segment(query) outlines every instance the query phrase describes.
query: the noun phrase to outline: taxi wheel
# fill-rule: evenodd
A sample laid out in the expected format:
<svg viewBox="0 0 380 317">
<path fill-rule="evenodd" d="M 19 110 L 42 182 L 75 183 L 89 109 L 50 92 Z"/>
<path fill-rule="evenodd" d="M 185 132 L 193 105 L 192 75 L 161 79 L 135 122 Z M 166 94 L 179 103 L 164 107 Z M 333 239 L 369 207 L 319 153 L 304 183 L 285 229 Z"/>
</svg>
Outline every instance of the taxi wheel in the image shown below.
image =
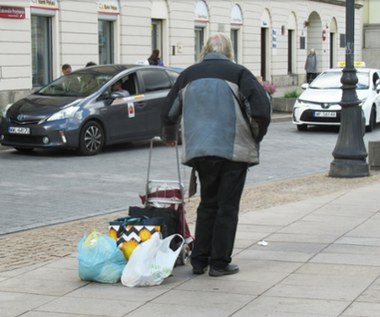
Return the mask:
<svg viewBox="0 0 380 317">
<path fill-rule="evenodd" d="M 81 155 L 86 155 L 86 156 L 98 154 L 102 149 L 104 144 L 104 132 L 102 126 L 98 122 L 94 121 L 88 121 L 83 127 L 81 131 L 80 136 L 78 152 Z"/>
</svg>

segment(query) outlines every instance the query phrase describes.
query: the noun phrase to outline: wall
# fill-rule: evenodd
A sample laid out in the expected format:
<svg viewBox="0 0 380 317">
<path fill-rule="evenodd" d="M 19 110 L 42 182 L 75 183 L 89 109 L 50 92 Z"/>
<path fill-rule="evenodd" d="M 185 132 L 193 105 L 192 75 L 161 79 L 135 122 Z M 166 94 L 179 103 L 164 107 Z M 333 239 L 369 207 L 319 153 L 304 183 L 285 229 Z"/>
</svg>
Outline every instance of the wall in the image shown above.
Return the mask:
<svg viewBox="0 0 380 317">
<path fill-rule="evenodd" d="M 345 6 L 316 1 L 292 0 L 290 6 L 288 1 L 252 1 L 240 0 L 230 1 L 206 0 L 209 12 L 208 34 L 220 31 L 230 34 L 230 15 L 232 7 L 236 2 L 243 9 L 243 24 L 241 28 L 242 49 L 241 56 L 241 63 L 247 66 L 256 75 L 260 74 L 261 64 L 260 52 L 261 40 L 260 34 L 263 21 L 265 17 L 270 39 L 273 29 L 277 33 L 277 45 L 273 48 L 270 40 L 266 60 L 269 80 L 278 85 L 301 85 L 304 80 L 304 64 L 309 43 L 316 43 L 321 70 L 329 67 L 329 39 L 322 41 L 321 37 L 322 31 L 334 19 L 337 23 L 337 43 L 340 34 L 345 32 Z M 152 11 L 159 1 L 160 14 L 163 18 L 167 14 L 164 44 L 163 58 L 166 65 L 186 67 L 194 62 L 194 12 L 196 1 L 171 0 L 154 0 L 119 0 L 119 13 L 116 18 L 115 27 L 117 47 L 115 61 L 123 63 L 134 63 L 138 60 L 147 58 L 151 52 L 151 18 L 157 18 L 158 11 Z M 54 20 L 54 54 L 53 58 L 54 78 L 61 76 L 61 65 L 69 62 L 74 70 L 83 67 L 89 61 L 98 61 L 98 9 L 96 0 L 59 0 Z M 11 1 L 0 0 L 0 5 L 15 5 L 25 8 L 26 15 L 25 19 L 10 19 L 0 18 L 0 108 L 32 91 L 31 55 L 30 0 Z M 287 74 L 287 47 L 288 43 L 287 30 L 290 24 L 294 28 L 295 38 L 294 74 Z M 362 13 L 358 10 L 355 26 L 355 59 L 361 59 Z M 345 60 L 345 49 L 337 44 L 335 60 Z M 305 36 L 307 40 L 306 49 L 300 49 L 300 36 Z M 305 28 L 304 22 L 310 19 L 312 24 Z"/>
</svg>

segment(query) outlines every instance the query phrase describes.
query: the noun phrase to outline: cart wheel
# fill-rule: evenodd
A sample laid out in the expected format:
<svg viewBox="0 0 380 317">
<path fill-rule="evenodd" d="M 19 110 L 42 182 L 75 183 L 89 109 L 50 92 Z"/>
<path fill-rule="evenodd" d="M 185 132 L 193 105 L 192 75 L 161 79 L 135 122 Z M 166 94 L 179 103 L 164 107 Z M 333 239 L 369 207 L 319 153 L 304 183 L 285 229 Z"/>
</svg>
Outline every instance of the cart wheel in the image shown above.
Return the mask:
<svg viewBox="0 0 380 317">
<path fill-rule="evenodd" d="M 180 253 L 177 259 L 176 264 L 177 265 L 185 265 L 189 263 L 191 251 L 189 246 L 188 244 L 184 244 Z"/>
</svg>

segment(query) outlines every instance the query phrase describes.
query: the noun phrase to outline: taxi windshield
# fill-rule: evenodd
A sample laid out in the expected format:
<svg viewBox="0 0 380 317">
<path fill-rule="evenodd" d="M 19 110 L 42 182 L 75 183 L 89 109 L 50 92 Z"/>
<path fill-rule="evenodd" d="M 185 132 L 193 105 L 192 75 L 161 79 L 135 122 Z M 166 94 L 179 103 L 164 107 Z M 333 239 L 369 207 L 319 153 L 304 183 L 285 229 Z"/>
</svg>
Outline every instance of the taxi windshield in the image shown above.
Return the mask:
<svg viewBox="0 0 380 317">
<path fill-rule="evenodd" d="M 328 71 L 321 74 L 311 83 L 309 87 L 315 89 L 341 89 L 342 83 L 341 84 L 342 71 Z M 367 72 L 360 71 L 356 73 L 358 80 L 356 87 L 356 89 L 369 89 L 369 73 Z"/>
<path fill-rule="evenodd" d="M 96 91 L 113 77 L 109 74 L 91 73 L 72 73 L 62 76 L 56 80 L 39 90 L 38 93 L 39 95 L 60 96 L 86 96 Z"/>
</svg>

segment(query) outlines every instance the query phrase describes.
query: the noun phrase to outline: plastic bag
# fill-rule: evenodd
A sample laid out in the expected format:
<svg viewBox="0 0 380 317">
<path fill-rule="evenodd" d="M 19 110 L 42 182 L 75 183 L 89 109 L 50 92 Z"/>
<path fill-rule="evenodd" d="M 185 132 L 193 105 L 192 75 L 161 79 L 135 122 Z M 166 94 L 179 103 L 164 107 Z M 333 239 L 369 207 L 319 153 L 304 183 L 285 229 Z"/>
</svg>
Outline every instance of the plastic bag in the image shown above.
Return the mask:
<svg viewBox="0 0 380 317">
<path fill-rule="evenodd" d="M 125 286 L 131 287 L 140 286 L 147 286 L 160 285 L 165 279 L 171 275 L 176 261 L 184 243 L 184 239 L 181 235 L 177 234 L 172 235 L 162 240 L 158 233 L 154 233 L 150 239 L 138 245 L 134 251 L 129 261 L 122 272 L 121 283 Z"/>
<path fill-rule="evenodd" d="M 116 241 L 107 235 L 94 231 L 87 236 L 83 236 L 78 245 L 78 255 L 79 275 L 82 280 L 99 282 L 102 283 L 115 283 L 119 281 L 121 277 L 124 268 L 127 263 L 123 254 L 117 246 Z"/>
<path fill-rule="evenodd" d="M 149 239 L 154 232 L 161 232 L 161 228 L 163 221 L 157 217 L 149 218 L 149 217 L 138 215 L 140 216 L 130 216 L 117 219 L 109 223 L 109 236 L 116 240 L 117 244 L 119 248 L 123 253 L 127 261 L 128 261 L 136 246 L 144 241 Z"/>
</svg>

